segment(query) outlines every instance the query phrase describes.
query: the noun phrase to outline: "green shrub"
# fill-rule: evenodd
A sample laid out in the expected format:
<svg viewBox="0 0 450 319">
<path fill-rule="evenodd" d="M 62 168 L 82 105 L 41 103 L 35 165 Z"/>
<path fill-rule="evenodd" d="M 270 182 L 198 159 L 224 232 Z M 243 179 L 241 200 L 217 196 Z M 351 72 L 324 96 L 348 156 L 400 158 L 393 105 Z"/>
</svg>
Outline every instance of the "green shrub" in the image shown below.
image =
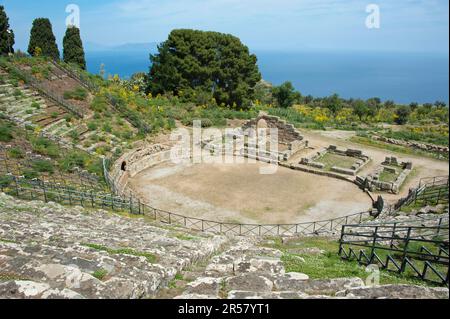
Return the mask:
<svg viewBox="0 0 450 319">
<path fill-rule="evenodd" d="M 52 112 L 51 115 L 52 118 L 55 119 L 58 117 L 59 113 L 57 112 Z"/>
<path fill-rule="evenodd" d="M 106 132 L 110 133 L 112 132 L 112 128 L 110 124 L 109 123 L 105 123 L 102 128 L 103 131 Z"/>
<path fill-rule="evenodd" d="M 69 123 L 72 122 L 73 118 L 73 116 L 69 114 L 68 114 L 64 116 L 65 121 Z"/>
<path fill-rule="evenodd" d="M 53 174 L 55 170 L 52 162 L 45 160 L 36 160 L 32 161 L 31 165 L 34 170 L 41 173 L 48 173 Z"/>
<path fill-rule="evenodd" d="M 131 131 L 124 131 L 122 134 L 122 138 L 127 140 L 131 140 L 133 137 L 133 132 Z"/>
<path fill-rule="evenodd" d="M 23 95 L 22 91 L 19 89 L 15 89 L 13 92 L 13 96 L 17 98 L 22 97 Z"/>
<path fill-rule="evenodd" d="M 80 87 L 79 87 L 72 91 L 68 91 L 64 92 L 64 99 L 68 100 L 72 99 L 73 100 L 77 100 L 82 101 L 86 100 L 88 93 L 86 90 Z"/>
<path fill-rule="evenodd" d="M 41 108 L 40 104 L 36 102 L 32 102 L 31 105 L 32 108 L 39 109 Z"/>
<path fill-rule="evenodd" d="M 86 163 L 88 159 L 88 155 L 81 152 L 75 151 L 71 151 L 63 157 L 59 162 L 59 164 L 62 170 L 66 171 L 70 171 L 77 167 L 81 168 L 85 168 L 85 163 Z"/>
<path fill-rule="evenodd" d="M 0 176 L 0 188 L 5 188 L 9 186 L 12 182 L 13 181 L 13 177 L 11 176 Z"/>
<path fill-rule="evenodd" d="M 30 115 L 34 113 L 33 110 L 29 109 L 28 109 L 24 112 L 26 112 L 26 114 Z"/>
<path fill-rule="evenodd" d="M 80 141 L 79 140 L 80 135 L 78 131 L 74 130 L 70 131 L 69 135 L 72 139 L 72 140 L 76 142 L 76 141 Z"/>
<path fill-rule="evenodd" d="M 8 155 L 12 158 L 19 159 L 24 158 L 25 154 L 24 154 L 23 150 L 17 147 L 13 147 L 15 148 L 11 148 L 8 152 Z"/>
<path fill-rule="evenodd" d="M 103 176 L 103 164 L 102 159 L 98 158 L 94 158 L 87 162 L 86 166 L 85 164 L 85 169 L 89 172 L 98 176 Z"/>
<path fill-rule="evenodd" d="M 13 138 L 13 128 L 11 124 L 7 123 L 0 123 L 0 141 L 3 142 L 10 142 Z"/>
<path fill-rule="evenodd" d="M 97 130 L 98 127 L 96 123 L 94 122 L 89 122 L 87 125 L 87 126 L 90 131 L 94 131 Z"/>
<path fill-rule="evenodd" d="M 60 151 L 58 146 L 53 142 L 45 138 L 41 137 L 37 138 L 32 138 L 31 141 L 32 147 L 34 152 L 51 157 L 56 158 L 60 156 Z"/>
<path fill-rule="evenodd" d="M 107 109 L 108 108 L 108 104 L 106 98 L 102 96 L 96 96 L 93 100 L 91 104 L 91 109 L 96 112 L 100 113 L 104 113 Z"/>
<path fill-rule="evenodd" d="M 30 180 L 35 179 L 39 177 L 39 175 L 36 171 L 29 169 L 27 169 L 23 171 L 22 174 L 25 178 Z"/>
<path fill-rule="evenodd" d="M 97 270 L 91 275 L 94 277 L 98 279 L 98 280 L 102 280 L 106 277 L 108 273 L 105 269 L 102 268 Z"/>
</svg>

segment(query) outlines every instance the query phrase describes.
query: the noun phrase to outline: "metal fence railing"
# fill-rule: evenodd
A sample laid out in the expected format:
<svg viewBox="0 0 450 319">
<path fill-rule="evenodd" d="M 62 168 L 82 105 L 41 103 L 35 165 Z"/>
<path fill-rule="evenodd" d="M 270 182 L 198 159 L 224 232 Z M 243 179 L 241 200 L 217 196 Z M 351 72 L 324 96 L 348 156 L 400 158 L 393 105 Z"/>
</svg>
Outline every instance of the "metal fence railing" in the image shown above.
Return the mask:
<svg viewBox="0 0 450 319">
<path fill-rule="evenodd" d="M 339 254 L 343 260 L 355 260 L 359 263 L 365 265 L 377 264 L 382 269 L 415 277 L 438 284 L 449 286 L 449 246 L 448 242 L 449 234 L 448 216 L 437 220 L 435 226 L 404 226 L 396 224 L 374 225 L 342 225 Z"/>
<path fill-rule="evenodd" d="M 68 172 L 62 171 L 53 165 L 53 160 L 44 156 L 28 152 L 20 155 L 19 158 L 12 158 L 9 152 L 11 151 L 11 147 L 0 145 L 0 175 L 20 176 L 28 172 L 33 172 L 38 174 L 41 180 L 57 185 L 59 184 L 68 185 L 86 190 L 93 190 L 97 191 L 105 188 L 103 181 L 96 175 L 94 175 L 78 167 L 75 167 Z M 47 161 L 52 163 L 51 170 L 50 172 L 36 172 L 35 163 L 39 163 L 39 161 Z"/>
<path fill-rule="evenodd" d="M 411 189 L 406 197 L 399 200 L 390 210 L 397 211 L 404 207 L 411 205 L 417 205 L 424 206 L 428 205 L 449 204 L 449 176 L 440 176 L 438 177 L 434 177 L 424 178 L 420 180 L 418 187 Z"/>
<path fill-rule="evenodd" d="M 128 200 L 110 193 L 103 192 L 87 191 L 82 190 L 66 185 L 59 185 L 37 179 L 32 180 L 10 175 L 11 176 L 4 176 L 10 180 L 0 182 L 0 190 L 6 194 L 14 196 L 22 199 L 31 200 L 39 200 L 45 202 L 56 202 L 65 205 L 93 208 L 109 209 L 117 211 L 126 211 L 135 214 L 140 214 L 139 208 L 141 207 L 139 200 L 135 200 L 131 196 Z"/>
</svg>

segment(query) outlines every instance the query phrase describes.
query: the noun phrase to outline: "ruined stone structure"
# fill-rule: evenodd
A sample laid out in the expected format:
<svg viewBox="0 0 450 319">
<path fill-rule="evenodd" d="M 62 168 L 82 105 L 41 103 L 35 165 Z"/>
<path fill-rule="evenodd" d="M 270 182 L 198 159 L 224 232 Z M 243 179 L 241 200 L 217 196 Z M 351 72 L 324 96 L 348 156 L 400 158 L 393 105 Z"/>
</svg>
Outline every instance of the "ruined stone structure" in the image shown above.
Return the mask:
<svg viewBox="0 0 450 319">
<path fill-rule="evenodd" d="M 356 176 L 357 172 L 361 170 L 370 160 L 369 156 L 364 155 L 362 151 L 360 150 L 349 149 L 345 150 L 339 150 L 335 145 L 330 145 L 329 147 L 301 160 L 300 164 L 313 167 L 321 170 L 325 169 L 325 164 L 318 162 L 321 158 L 330 153 L 355 159 L 355 161 L 351 168 L 347 168 L 336 166 L 331 167 L 331 172 L 345 175 Z"/>
<path fill-rule="evenodd" d="M 357 176 L 357 183 L 362 187 L 371 191 L 376 191 L 374 190 L 390 192 L 395 194 L 399 193 L 401 187 L 405 181 L 407 176 L 411 173 L 413 166 L 412 162 L 401 162 L 395 157 L 387 157 L 381 165 L 377 167 L 375 171 L 364 179 L 363 177 Z M 384 172 L 396 175 L 396 179 L 392 181 L 384 181 L 380 180 L 380 175 Z"/>
<path fill-rule="evenodd" d="M 144 170 L 148 168 L 170 160 L 170 146 L 159 144 L 147 145 L 129 152 L 121 156 L 113 165 L 111 169 L 111 175 L 113 184 L 118 188 L 114 190 L 117 194 L 123 195 L 128 193 L 127 188 L 128 179 L 133 177 Z"/>
<path fill-rule="evenodd" d="M 243 135 L 250 138 L 255 138 L 250 134 L 258 134 L 258 129 L 277 129 L 278 133 L 278 152 L 271 152 L 269 149 L 262 152 L 257 150 L 258 147 L 255 142 L 246 142 L 244 148 L 241 152 L 241 155 L 248 157 L 253 157 L 253 154 L 258 154 L 263 160 L 274 157 L 279 159 L 279 161 L 286 161 L 295 153 L 307 147 L 309 143 L 293 125 L 275 116 L 271 116 L 263 112 L 262 111 L 258 117 L 249 121 L 243 125 L 242 130 Z M 258 141 L 257 137 L 254 141 Z"/>
<path fill-rule="evenodd" d="M 380 136 L 375 135 L 371 137 L 377 141 L 379 141 L 390 144 L 396 145 L 413 148 L 425 151 L 429 151 L 444 154 L 444 155 L 449 153 L 449 147 L 441 146 L 433 144 L 419 142 L 413 141 L 406 141 Z"/>
</svg>

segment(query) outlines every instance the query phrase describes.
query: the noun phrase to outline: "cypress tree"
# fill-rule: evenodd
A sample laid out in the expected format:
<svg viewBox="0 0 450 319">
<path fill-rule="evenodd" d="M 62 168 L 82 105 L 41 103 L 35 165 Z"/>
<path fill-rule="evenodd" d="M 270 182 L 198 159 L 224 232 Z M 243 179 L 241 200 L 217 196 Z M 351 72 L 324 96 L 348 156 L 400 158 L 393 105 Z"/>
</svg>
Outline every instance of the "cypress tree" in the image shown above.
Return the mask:
<svg viewBox="0 0 450 319">
<path fill-rule="evenodd" d="M 30 40 L 28 48 L 28 53 L 33 56 L 37 55 L 36 49 L 39 48 L 42 55 L 49 57 L 56 60 L 59 60 L 60 56 L 55 37 L 52 30 L 52 26 L 50 20 L 46 18 L 38 18 L 33 21 L 33 25 L 31 31 Z"/>
<path fill-rule="evenodd" d="M 3 6 L 1 4 L 0 6 L 0 55 L 5 55 L 9 53 L 13 53 L 13 46 L 15 42 L 14 38 L 14 34 L 12 30 L 10 30 L 9 21 Z"/>
<path fill-rule="evenodd" d="M 83 45 L 80 34 L 80 30 L 74 26 L 69 26 L 66 31 L 63 41 L 63 56 L 64 62 L 69 63 L 74 63 L 80 66 L 84 71 L 86 68 L 85 54 L 84 52 Z"/>
</svg>

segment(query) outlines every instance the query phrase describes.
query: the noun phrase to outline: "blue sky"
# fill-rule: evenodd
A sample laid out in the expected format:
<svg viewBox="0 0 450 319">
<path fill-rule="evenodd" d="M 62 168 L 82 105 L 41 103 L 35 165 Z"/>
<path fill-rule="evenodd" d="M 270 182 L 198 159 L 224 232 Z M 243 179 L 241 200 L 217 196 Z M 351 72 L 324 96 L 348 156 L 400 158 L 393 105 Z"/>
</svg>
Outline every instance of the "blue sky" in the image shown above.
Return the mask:
<svg viewBox="0 0 450 319">
<path fill-rule="evenodd" d="M 236 35 L 253 50 L 276 50 L 291 51 L 325 49 L 330 50 L 359 50 L 448 52 L 449 22 L 449 0 L 249 0 L 75 0 L 70 1 L 52 0 L 0 0 L 5 7 L 10 19 L 10 23 L 16 34 L 17 48 L 26 49 L 32 20 L 38 17 L 47 17 L 51 19 L 58 42 L 62 39 L 65 30 L 66 6 L 72 3 L 79 5 L 81 12 L 81 28 L 83 40 L 87 42 L 111 45 L 118 45 L 127 43 L 159 42 L 166 39 L 169 32 L 175 28 L 191 28 L 224 32 Z M 365 10 L 367 5 L 372 3 L 379 4 L 381 11 L 381 29 L 368 29 L 364 26 L 367 15 Z"/>
</svg>

